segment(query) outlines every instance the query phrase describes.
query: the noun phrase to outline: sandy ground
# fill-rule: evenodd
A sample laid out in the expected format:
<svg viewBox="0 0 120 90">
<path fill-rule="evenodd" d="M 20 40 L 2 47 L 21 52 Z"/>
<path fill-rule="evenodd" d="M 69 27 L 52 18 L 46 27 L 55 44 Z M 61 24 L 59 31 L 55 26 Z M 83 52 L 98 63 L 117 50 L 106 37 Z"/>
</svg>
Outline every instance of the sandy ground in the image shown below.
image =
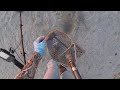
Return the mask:
<svg viewBox="0 0 120 90">
<path fill-rule="evenodd" d="M 33 51 L 33 42 L 38 36 L 47 35 L 48 32 L 52 30 L 56 29 L 67 32 L 74 41 L 78 43 L 78 45 L 84 49 L 85 53 L 79 58 L 78 59 L 77 66 L 83 79 L 108 79 L 119 78 L 120 76 L 119 74 L 120 70 L 120 59 L 119 61 L 120 55 L 120 24 L 120 12 L 118 11 L 55 11 L 57 12 L 49 11 L 26 11 L 22 13 L 24 43 L 26 55 L 27 60 L 29 58 Z M 0 47 L 9 50 L 10 47 L 16 48 L 20 41 L 19 17 L 19 13 L 14 11 L 0 11 Z M 3 79 L 12 79 L 16 76 L 15 75 L 21 70 L 12 64 L 14 63 L 9 63 L 1 59 L 0 60 L 0 78 Z M 51 58 L 48 52 L 46 54 L 45 60 L 39 64 L 35 78 L 36 79 L 42 79 L 44 75 L 45 74 L 47 61 Z M 70 74 L 65 74 L 66 79 L 67 78 L 75 78 Z M 17 52 L 22 59 L 20 52 L 20 47 L 19 49 L 18 47 Z M 17 55 L 15 54 L 16 58 L 21 62 Z"/>
</svg>

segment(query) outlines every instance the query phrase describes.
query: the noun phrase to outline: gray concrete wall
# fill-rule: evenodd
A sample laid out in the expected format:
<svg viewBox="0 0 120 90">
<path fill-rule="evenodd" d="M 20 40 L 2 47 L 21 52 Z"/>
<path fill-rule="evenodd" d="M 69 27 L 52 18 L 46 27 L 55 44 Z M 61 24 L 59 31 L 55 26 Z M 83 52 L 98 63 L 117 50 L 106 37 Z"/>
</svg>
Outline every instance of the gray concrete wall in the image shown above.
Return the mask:
<svg viewBox="0 0 120 90">
<path fill-rule="evenodd" d="M 85 52 L 78 60 L 77 66 L 81 74 L 82 78 L 87 79 L 108 79 L 119 78 L 120 66 L 120 41 L 120 12 L 118 11 L 59 11 L 53 12 L 55 11 L 26 11 L 22 13 L 23 26 L 24 44 L 26 53 L 27 60 L 33 51 L 33 42 L 38 36 L 47 35 L 48 32 L 54 29 L 56 29 L 67 32 L 75 42 L 77 42 L 81 48 L 82 47 L 85 51 Z M 0 47 L 9 50 L 10 46 L 15 48 L 19 43 L 20 39 L 19 18 L 19 13 L 14 11 L 0 11 Z M 16 67 L 16 66 L 1 59 L 0 60 L 0 78 L 3 79 L 10 79 L 14 78 L 16 74 L 21 70 Z M 40 63 L 35 77 L 36 79 L 41 78 L 39 79 L 43 78 L 43 76 L 46 70 L 46 65 L 49 58 L 50 60 L 50 57 L 48 51 L 44 61 Z M 20 57 L 21 57 L 20 51 L 20 47 L 16 50 Z M 67 79 L 68 78 L 73 78 L 73 76 L 71 75 L 66 74 Z M 20 60 L 15 53 L 16 58 L 20 61 Z"/>
</svg>

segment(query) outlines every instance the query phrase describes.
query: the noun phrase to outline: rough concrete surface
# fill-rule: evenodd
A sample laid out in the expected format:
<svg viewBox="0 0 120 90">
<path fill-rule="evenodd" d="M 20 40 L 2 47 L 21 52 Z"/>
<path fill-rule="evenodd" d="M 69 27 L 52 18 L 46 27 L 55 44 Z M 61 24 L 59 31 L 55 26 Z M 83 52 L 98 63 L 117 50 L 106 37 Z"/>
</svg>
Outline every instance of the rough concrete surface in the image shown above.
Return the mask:
<svg viewBox="0 0 120 90">
<path fill-rule="evenodd" d="M 55 29 L 63 31 L 69 34 L 72 39 L 81 47 L 85 50 L 85 52 L 81 57 L 77 59 L 77 66 L 83 79 L 109 79 L 120 78 L 120 47 L 120 12 L 118 11 L 24 11 L 22 13 L 23 29 L 24 43 L 26 55 L 27 60 L 29 58 L 33 51 L 33 42 L 38 36 L 47 35 L 48 32 Z M 9 50 L 10 47 L 16 48 L 20 41 L 20 37 L 19 18 L 19 13 L 15 11 L 0 11 L 0 48 L 5 48 L 3 49 Z M 3 79 L 12 79 L 16 76 L 15 75 L 21 70 L 12 64 L 14 63 L 9 63 L 1 59 L 0 60 L 0 78 Z M 44 75 L 46 70 L 46 66 L 48 59 L 52 59 L 47 51 L 46 55 L 45 60 L 39 64 L 35 78 L 36 79 L 42 79 Z M 75 78 L 70 74 L 66 74 L 66 78 Z M 18 48 L 17 51 L 18 55 L 22 58 L 22 57 L 20 53 L 20 48 Z M 16 58 L 21 62 L 17 55 L 15 54 Z"/>
</svg>

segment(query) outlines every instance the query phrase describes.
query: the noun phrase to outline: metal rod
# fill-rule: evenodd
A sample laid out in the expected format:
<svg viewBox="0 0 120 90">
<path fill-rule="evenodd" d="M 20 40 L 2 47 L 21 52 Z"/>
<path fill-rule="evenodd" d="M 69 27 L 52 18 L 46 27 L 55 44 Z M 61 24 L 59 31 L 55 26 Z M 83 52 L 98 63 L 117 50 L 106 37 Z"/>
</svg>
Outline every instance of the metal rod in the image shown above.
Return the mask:
<svg viewBox="0 0 120 90">
<path fill-rule="evenodd" d="M 70 61 L 69 64 L 70 67 L 76 79 L 82 79 L 78 70 L 75 65 L 72 61 L 73 60 L 68 60 Z"/>
<path fill-rule="evenodd" d="M 22 25 L 21 12 L 20 10 L 20 27 L 21 39 L 22 43 L 21 41 L 21 48 L 23 59 L 23 60 L 26 65 L 26 60 L 25 56 L 24 45 L 23 40 L 22 27 L 24 25 Z"/>
<path fill-rule="evenodd" d="M 76 69 L 76 65 L 73 63 L 72 59 L 73 60 L 70 50 L 69 50 L 66 55 L 66 58 L 71 69 L 73 74 L 75 75 L 73 76 L 77 79 L 82 79 L 80 74 L 77 68 Z"/>
</svg>

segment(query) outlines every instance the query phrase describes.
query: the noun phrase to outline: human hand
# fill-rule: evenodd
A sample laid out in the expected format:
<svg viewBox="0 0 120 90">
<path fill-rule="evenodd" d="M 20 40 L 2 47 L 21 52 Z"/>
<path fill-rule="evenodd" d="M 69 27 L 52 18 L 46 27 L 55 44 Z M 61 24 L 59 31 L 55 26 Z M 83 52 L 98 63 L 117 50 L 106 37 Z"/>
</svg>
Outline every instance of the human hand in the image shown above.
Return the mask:
<svg viewBox="0 0 120 90">
<path fill-rule="evenodd" d="M 46 41 L 44 40 L 45 38 L 43 35 L 42 37 L 38 37 L 34 42 L 34 51 L 38 52 L 41 56 L 44 56 L 45 52 L 45 48 L 47 45 Z"/>
</svg>

